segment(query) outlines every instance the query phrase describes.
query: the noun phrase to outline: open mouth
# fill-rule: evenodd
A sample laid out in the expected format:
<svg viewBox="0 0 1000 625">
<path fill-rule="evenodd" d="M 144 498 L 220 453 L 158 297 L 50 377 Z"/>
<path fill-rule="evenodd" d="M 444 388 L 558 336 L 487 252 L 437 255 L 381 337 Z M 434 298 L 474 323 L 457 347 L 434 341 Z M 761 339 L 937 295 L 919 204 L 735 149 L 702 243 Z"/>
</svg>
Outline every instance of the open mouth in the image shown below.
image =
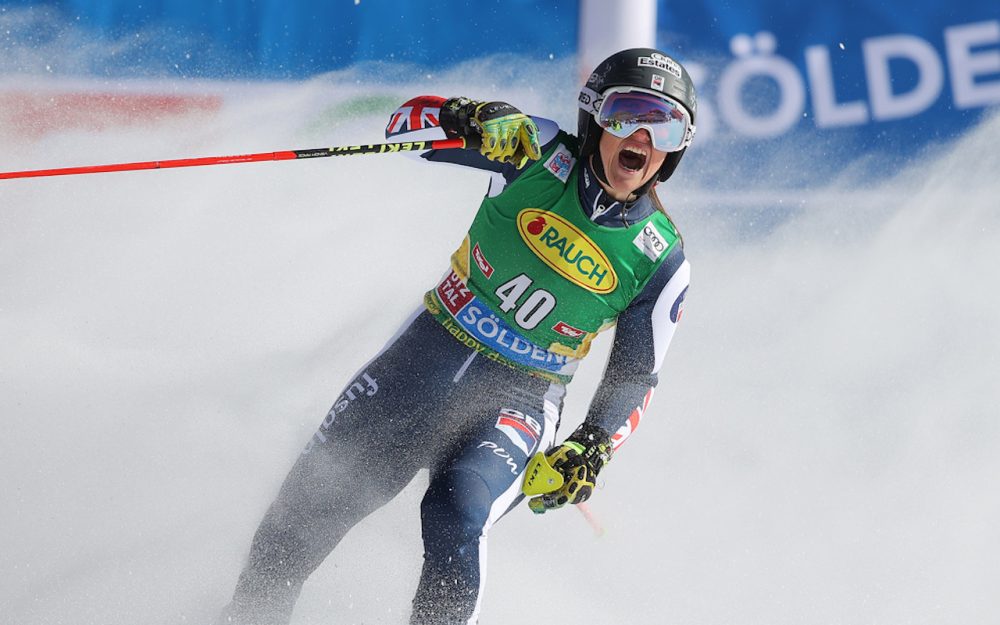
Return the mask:
<svg viewBox="0 0 1000 625">
<path fill-rule="evenodd" d="M 623 168 L 631 172 L 637 172 L 642 170 L 649 155 L 638 148 L 628 147 L 624 147 L 620 152 L 618 156 L 618 162 Z"/>
</svg>

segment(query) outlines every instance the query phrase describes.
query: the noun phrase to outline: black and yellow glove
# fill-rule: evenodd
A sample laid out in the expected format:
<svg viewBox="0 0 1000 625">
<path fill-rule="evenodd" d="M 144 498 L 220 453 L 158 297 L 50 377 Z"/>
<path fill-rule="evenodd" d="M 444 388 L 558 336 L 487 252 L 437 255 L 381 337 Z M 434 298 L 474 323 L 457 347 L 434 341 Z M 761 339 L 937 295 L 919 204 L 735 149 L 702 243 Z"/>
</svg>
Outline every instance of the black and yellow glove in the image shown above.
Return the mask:
<svg viewBox="0 0 1000 625">
<path fill-rule="evenodd" d="M 537 453 L 529 463 L 522 489 L 527 496 L 539 495 L 529 500 L 529 508 L 539 515 L 548 510 L 560 508 L 567 504 L 579 504 L 589 499 L 595 487 L 597 475 L 610 460 L 613 450 L 609 434 L 601 428 L 584 423 L 561 445 L 545 453 Z"/>
<path fill-rule="evenodd" d="M 441 126 L 449 136 L 466 139 L 466 148 L 477 148 L 486 158 L 504 163 L 513 163 L 519 170 L 530 160 L 538 160 L 541 156 L 541 148 L 538 141 L 538 128 L 530 118 L 508 103 L 496 101 L 483 103 L 463 98 L 453 98 L 446 101 L 441 110 Z"/>
</svg>

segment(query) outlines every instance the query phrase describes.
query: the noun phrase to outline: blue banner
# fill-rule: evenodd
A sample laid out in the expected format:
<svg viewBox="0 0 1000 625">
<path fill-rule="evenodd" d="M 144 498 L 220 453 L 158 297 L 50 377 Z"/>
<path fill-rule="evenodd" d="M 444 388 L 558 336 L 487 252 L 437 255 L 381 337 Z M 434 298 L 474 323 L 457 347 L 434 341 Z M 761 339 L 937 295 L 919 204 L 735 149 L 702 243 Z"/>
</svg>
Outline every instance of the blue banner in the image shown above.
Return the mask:
<svg viewBox="0 0 1000 625">
<path fill-rule="evenodd" d="M 803 0 L 765 0 L 749 3 L 709 0 L 695 2 L 658 1 L 658 45 L 687 64 L 699 88 L 698 136 L 689 158 L 708 162 L 712 149 L 727 149 L 746 141 L 764 150 L 788 149 L 788 138 L 801 140 L 797 154 L 810 166 L 793 168 L 797 175 L 837 168 L 845 147 L 902 158 L 916 155 L 923 146 L 955 136 L 978 120 L 988 108 L 1000 106 L 1000 1 L 980 0 L 942 3 L 935 0 L 889 0 L 817 4 Z M 0 14 L 18 12 L 0 35 L 0 70 L 13 73 L 31 73 L 30 68 L 13 67 L 24 48 L 87 49 L 88 37 L 111 43 L 103 55 L 65 54 L 44 64 L 46 72 L 128 77 L 158 75 L 174 78 L 300 79 L 364 62 L 382 62 L 386 68 L 444 68 L 460 61 L 498 54 L 513 54 L 538 61 L 576 54 L 580 3 L 576 0 L 443 0 L 434 4 L 401 0 L 215 0 L 211 1 L 151 0 L 141 3 L 118 0 L 0 0 Z M 750 162 L 745 171 L 729 172 L 728 178 L 760 179 Z"/>
<path fill-rule="evenodd" d="M 367 61 L 414 64 L 429 68 L 442 68 L 467 59 L 498 53 L 511 53 L 541 60 L 575 54 L 578 22 L 578 0 L 447 0 L 432 3 L 403 0 L 152 0 L 143 3 L 129 0 L 1 0 L 0 7 L 30 7 L 38 20 L 32 30 L 9 44 L 40 45 L 65 34 L 58 22 L 84 29 L 120 47 L 117 59 L 102 58 L 95 72 L 131 75 L 139 72 L 207 78 L 301 78 Z"/>
<path fill-rule="evenodd" d="M 907 153 L 933 140 L 951 137 L 977 119 L 985 107 L 1000 105 L 1000 3 L 993 0 L 969 0 L 959 3 L 893 0 L 825 4 L 771 0 L 740 4 L 719 0 L 691 3 L 659 1 L 658 46 L 678 53 L 690 68 L 702 92 L 698 139 L 718 134 L 761 141 L 803 131 L 816 131 L 836 142 L 850 142 L 886 152 Z"/>
</svg>

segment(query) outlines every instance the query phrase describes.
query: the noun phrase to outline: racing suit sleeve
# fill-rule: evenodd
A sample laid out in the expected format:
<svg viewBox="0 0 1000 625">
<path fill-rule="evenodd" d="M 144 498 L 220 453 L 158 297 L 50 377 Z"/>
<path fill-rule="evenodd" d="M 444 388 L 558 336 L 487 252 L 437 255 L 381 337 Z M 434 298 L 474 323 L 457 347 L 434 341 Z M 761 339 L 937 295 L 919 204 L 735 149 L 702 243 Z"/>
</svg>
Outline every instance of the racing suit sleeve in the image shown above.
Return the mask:
<svg viewBox="0 0 1000 625">
<path fill-rule="evenodd" d="M 441 124 L 441 107 L 447 101 L 445 97 L 424 95 L 410 99 L 398 108 L 390 117 L 385 132 L 386 139 L 396 141 L 429 141 L 449 138 Z M 446 163 L 488 171 L 492 174 L 489 195 L 494 196 L 498 194 L 509 184 L 524 172 L 528 168 L 517 169 L 513 164 L 491 161 L 474 149 L 450 149 L 446 150 L 427 150 L 415 154 L 428 161 Z M 554 145 L 559 129 L 556 123 L 548 119 L 531 116 L 539 130 L 538 138 L 543 154 Z"/>
<path fill-rule="evenodd" d="M 585 423 L 599 427 L 610 434 L 613 447 L 616 451 L 636 429 L 649 404 L 658 381 L 658 373 L 682 313 L 684 300 L 690 279 L 690 266 L 684 257 L 682 246 L 677 246 L 657 269 L 643 290 L 618 318 L 614 341 L 602 379 L 592 400 Z"/>
</svg>

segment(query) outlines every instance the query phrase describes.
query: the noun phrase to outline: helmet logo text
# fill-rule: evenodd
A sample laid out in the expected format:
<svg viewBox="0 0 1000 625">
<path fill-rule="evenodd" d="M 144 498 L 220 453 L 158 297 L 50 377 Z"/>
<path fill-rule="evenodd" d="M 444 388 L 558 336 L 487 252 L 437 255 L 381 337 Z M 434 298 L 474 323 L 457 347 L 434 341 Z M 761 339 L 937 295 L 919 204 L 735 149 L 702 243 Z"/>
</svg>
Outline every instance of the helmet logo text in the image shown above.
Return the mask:
<svg viewBox="0 0 1000 625">
<path fill-rule="evenodd" d="M 679 79 L 682 77 L 681 68 L 675 61 L 661 54 L 653 53 L 649 56 L 638 57 L 638 66 L 649 67 L 653 67 L 665 70 Z"/>
</svg>

